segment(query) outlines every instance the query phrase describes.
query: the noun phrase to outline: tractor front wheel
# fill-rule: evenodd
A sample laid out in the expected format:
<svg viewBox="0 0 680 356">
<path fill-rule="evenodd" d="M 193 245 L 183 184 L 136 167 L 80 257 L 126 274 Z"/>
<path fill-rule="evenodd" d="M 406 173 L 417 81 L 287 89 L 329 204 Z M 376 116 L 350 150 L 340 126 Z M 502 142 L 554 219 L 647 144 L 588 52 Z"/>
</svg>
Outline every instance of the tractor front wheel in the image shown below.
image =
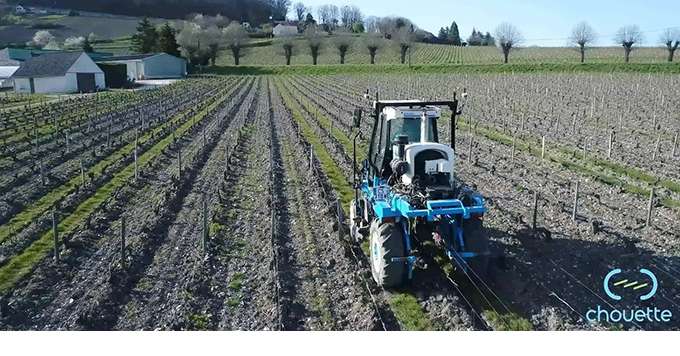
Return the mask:
<svg viewBox="0 0 680 356">
<path fill-rule="evenodd" d="M 401 258 L 406 256 L 406 251 L 403 234 L 400 225 L 393 223 L 381 223 L 377 220 L 373 220 L 370 229 L 370 257 L 372 273 L 374 279 L 378 285 L 388 288 L 398 287 L 406 283 L 408 279 L 408 264 L 404 261 L 393 261 L 392 258 Z"/>
</svg>

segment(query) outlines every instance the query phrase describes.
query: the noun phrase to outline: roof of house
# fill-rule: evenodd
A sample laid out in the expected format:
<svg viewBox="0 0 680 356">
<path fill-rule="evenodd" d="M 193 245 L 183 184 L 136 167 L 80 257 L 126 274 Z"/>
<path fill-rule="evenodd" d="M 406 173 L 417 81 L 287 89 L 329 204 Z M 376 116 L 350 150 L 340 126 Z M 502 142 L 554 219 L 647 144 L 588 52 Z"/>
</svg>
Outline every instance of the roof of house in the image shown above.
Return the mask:
<svg viewBox="0 0 680 356">
<path fill-rule="evenodd" d="M 16 48 L 8 47 L 0 50 L 0 62 L 5 61 L 17 61 L 21 62 L 34 57 L 45 54 L 65 52 L 61 50 L 52 50 L 34 49 Z M 114 54 L 105 52 L 88 52 L 88 54 L 92 59 L 97 58 L 110 57 Z M 66 51 L 71 52 L 73 51 Z"/>
<path fill-rule="evenodd" d="M 280 23 L 273 28 L 275 28 L 279 27 L 280 28 L 296 28 L 297 30 L 297 25 L 293 23 Z"/>
<path fill-rule="evenodd" d="M 161 55 L 168 56 L 179 59 L 184 59 L 162 52 L 158 53 L 138 54 L 132 55 L 128 55 L 112 56 L 97 58 L 94 60 L 97 62 L 112 62 L 121 61 L 142 60 Z"/>
<path fill-rule="evenodd" d="M 3 79 L 11 77 L 18 69 L 20 67 L 16 66 L 0 66 L 0 79 Z"/>
<path fill-rule="evenodd" d="M 115 56 L 103 57 L 98 60 L 105 61 L 117 61 L 136 60 L 140 60 L 148 58 L 157 55 L 157 53 L 148 53 L 150 54 L 145 54 L 125 55 Z"/>
<path fill-rule="evenodd" d="M 5 60 L 1 58 L 0 59 L 0 67 L 10 66 L 11 67 L 18 66 L 16 67 L 20 66 L 21 62 L 20 61 L 12 60 Z"/>
<path fill-rule="evenodd" d="M 59 52 L 57 53 L 46 53 L 36 57 L 31 58 L 25 61 L 17 71 L 15 72 L 14 77 L 36 77 L 59 76 L 64 76 L 82 54 L 84 52 Z"/>
</svg>

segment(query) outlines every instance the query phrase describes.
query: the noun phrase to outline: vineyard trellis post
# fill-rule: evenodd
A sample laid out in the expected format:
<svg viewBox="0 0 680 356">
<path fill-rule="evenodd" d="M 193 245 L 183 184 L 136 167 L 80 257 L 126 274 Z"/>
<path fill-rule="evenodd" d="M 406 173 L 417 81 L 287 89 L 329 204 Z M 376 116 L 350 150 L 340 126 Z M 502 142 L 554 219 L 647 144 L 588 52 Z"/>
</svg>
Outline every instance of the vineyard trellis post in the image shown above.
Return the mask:
<svg viewBox="0 0 680 356">
<path fill-rule="evenodd" d="M 653 161 L 656 161 L 658 153 L 659 153 L 661 137 L 661 134 L 658 134 L 657 137 L 654 148 L 654 150 L 652 158 Z"/>
<path fill-rule="evenodd" d="M 537 190 L 535 191 L 534 192 L 533 206 L 532 223 L 532 231 L 536 232 L 537 226 L 538 204 L 539 198 L 539 194 Z"/>
<path fill-rule="evenodd" d="M 471 132 L 470 134 L 470 138 L 468 150 L 468 161 L 471 162 L 472 162 L 472 155 L 474 139 L 474 136 Z"/>
<path fill-rule="evenodd" d="M 182 156 L 181 147 L 178 151 L 178 179 L 181 179 L 182 173 Z"/>
<path fill-rule="evenodd" d="M 53 232 L 54 254 L 54 262 L 58 264 L 60 259 L 59 252 L 58 229 L 57 214 L 56 207 L 54 207 L 52 211 L 52 228 Z"/>
<path fill-rule="evenodd" d="M 545 136 L 542 136 L 541 151 L 541 159 L 544 160 L 545 158 L 545 156 L 546 140 Z"/>
<path fill-rule="evenodd" d="M 124 270 L 125 269 L 126 265 L 126 220 L 125 216 L 121 216 L 121 246 L 120 244 L 121 250 L 121 266 Z"/>
<path fill-rule="evenodd" d="M 336 208 L 337 214 L 338 232 L 338 236 L 339 240 L 343 240 L 343 215 L 342 206 L 340 198 L 336 198 Z"/>
<path fill-rule="evenodd" d="M 208 222 L 208 196 L 204 191 L 202 194 L 202 208 L 203 226 L 202 243 L 202 247 L 203 251 L 207 256 L 208 250 L 209 229 Z"/>
<path fill-rule="evenodd" d="M 675 158 L 676 154 L 677 147 L 678 143 L 678 134 L 676 131 L 676 133 L 673 140 L 672 154 L 672 158 Z"/>
<path fill-rule="evenodd" d="M 608 147 L 608 151 L 607 155 L 608 159 L 611 159 L 612 155 L 613 145 L 614 137 L 614 133 L 612 130 L 609 135 Z"/>
<path fill-rule="evenodd" d="M 515 154 L 516 150 L 516 138 L 514 134 L 512 137 L 511 160 L 511 165 L 514 165 Z"/>
<path fill-rule="evenodd" d="M 41 181 L 41 185 L 44 186 L 46 185 L 45 177 L 44 172 L 43 161 L 41 157 L 39 160 L 39 172 Z"/>
<path fill-rule="evenodd" d="M 583 149 L 583 153 L 582 156 L 583 160 L 586 160 L 587 158 L 588 143 L 588 139 L 586 136 L 584 139 Z"/>
<path fill-rule="evenodd" d="M 647 214 L 646 225 L 647 227 L 651 226 L 654 201 L 655 193 L 655 187 L 652 187 L 650 191 Z"/>
<path fill-rule="evenodd" d="M 229 145 L 228 142 L 225 146 L 225 172 L 228 172 L 229 170 L 229 162 L 230 158 L 229 153 Z"/>
<path fill-rule="evenodd" d="M 85 181 L 84 168 L 82 160 L 82 158 L 79 162 L 80 170 L 81 182 L 81 186 L 84 187 L 85 185 Z"/>
<path fill-rule="evenodd" d="M 574 198 L 572 214 L 572 221 L 576 221 L 577 219 L 578 209 L 578 205 L 580 190 L 580 181 L 577 180 L 576 183 L 575 187 Z"/>
<path fill-rule="evenodd" d="M 109 123 L 107 126 L 107 147 L 110 148 L 111 146 L 111 132 L 112 120 L 110 117 L 109 122 Z"/>
<path fill-rule="evenodd" d="M 136 127 L 135 132 L 135 137 L 134 156 L 134 178 L 136 182 L 138 179 L 138 130 Z"/>
</svg>

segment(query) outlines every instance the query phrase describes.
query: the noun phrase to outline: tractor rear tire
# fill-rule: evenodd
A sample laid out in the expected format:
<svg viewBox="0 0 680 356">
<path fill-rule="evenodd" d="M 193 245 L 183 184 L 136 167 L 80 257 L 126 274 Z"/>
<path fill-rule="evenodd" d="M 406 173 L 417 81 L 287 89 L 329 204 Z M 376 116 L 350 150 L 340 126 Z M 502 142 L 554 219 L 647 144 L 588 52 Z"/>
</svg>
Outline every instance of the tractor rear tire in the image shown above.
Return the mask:
<svg viewBox="0 0 680 356">
<path fill-rule="evenodd" d="M 392 261 L 392 258 L 406 257 L 406 252 L 403 235 L 400 225 L 393 223 L 381 223 L 377 220 L 373 220 L 370 229 L 370 256 L 372 275 L 377 284 L 386 288 L 392 288 L 404 285 L 408 279 L 408 266 L 406 262 L 402 261 Z"/>
<path fill-rule="evenodd" d="M 480 279 L 484 280 L 488 277 L 489 263 L 489 256 L 490 254 L 488 238 L 486 231 L 483 225 L 483 221 L 479 218 L 473 216 L 469 219 L 463 221 L 463 234 L 465 241 L 465 246 L 468 251 L 478 255 L 467 260 L 468 265 Z"/>
</svg>

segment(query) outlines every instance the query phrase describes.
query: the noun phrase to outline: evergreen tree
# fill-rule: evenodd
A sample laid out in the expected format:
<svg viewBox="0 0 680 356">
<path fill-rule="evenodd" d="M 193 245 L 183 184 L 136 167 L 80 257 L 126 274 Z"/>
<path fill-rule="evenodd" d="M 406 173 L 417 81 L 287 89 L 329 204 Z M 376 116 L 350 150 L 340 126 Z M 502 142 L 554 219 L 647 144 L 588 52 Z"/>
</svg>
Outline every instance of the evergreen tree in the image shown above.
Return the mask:
<svg viewBox="0 0 680 356">
<path fill-rule="evenodd" d="M 442 41 L 446 41 L 448 40 L 449 32 L 449 28 L 447 27 L 443 27 L 439 29 L 438 39 Z"/>
<path fill-rule="evenodd" d="M 82 50 L 87 53 L 95 52 L 90 42 L 88 37 L 85 37 L 83 42 L 82 45 Z"/>
<path fill-rule="evenodd" d="M 448 34 L 448 38 L 451 44 L 458 46 L 462 45 L 462 41 L 460 35 L 458 26 L 456 22 L 454 21 L 449 29 Z"/>
<path fill-rule="evenodd" d="M 167 23 L 159 30 L 158 43 L 158 50 L 165 53 L 175 56 L 179 57 L 180 55 L 179 46 L 176 40 L 176 31 Z"/>
<path fill-rule="evenodd" d="M 304 32 L 308 27 L 316 25 L 317 21 L 316 21 L 311 13 L 307 13 L 305 20 L 303 23 L 298 24 L 298 31 L 300 32 Z"/>
<path fill-rule="evenodd" d="M 155 28 L 151 22 L 150 22 L 148 17 L 144 17 L 140 22 L 137 27 L 137 32 L 132 37 L 132 48 L 134 52 L 141 53 L 150 53 L 156 50 L 157 46 L 158 34 Z"/>
<path fill-rule="evenodd" d="M 486 33 L 483 37 L 483 45 L 488 46 L 495 46 L 495 40 L 493 36 L 488 32 L 486 32 Z"/>
</svg>

